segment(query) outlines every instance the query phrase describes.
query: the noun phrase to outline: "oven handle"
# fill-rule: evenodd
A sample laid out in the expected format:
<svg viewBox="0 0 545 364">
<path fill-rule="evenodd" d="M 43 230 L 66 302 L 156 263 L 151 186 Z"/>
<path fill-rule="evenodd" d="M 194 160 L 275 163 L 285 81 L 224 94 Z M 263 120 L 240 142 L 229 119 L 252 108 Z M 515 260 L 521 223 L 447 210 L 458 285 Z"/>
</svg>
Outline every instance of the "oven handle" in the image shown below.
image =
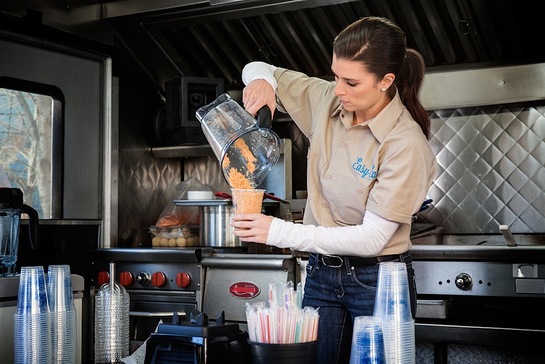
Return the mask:
<svg viewBox="0 0 545 364">
<path fill-rule="evenodd" d="M 129 316 L 140 317 L 173 317 L 174 313 L 172 312 L 157 312 L 137 311 L 129 311 Z M 180 312 L 182 313 L 176 313 L 180 316 L 184 316 L 187 314 L 184 312 Z"/>
<path fill-rule="evenodd" d="M 444 319 L 448 318 L 447 317 L 448 301 L 439 299 L 437 300 L 417 299 L 417 304 L 416 317 L 419 318 Z"/>
</svg>

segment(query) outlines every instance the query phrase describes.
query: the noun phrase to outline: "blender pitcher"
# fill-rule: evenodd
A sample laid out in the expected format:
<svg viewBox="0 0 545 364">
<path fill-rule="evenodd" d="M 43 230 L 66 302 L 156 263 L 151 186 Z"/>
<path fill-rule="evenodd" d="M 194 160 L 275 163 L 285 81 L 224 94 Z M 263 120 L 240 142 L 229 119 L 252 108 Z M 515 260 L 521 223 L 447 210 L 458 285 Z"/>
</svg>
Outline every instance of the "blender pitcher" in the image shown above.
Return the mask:
<svg viewBox="0 0 545 364">
<path fill-rule="evenodd" d="M 17 188 L 0 188 L 0 276 L 6 272 L 10 272 L 15 265 L 17 260 L 19 237 L 19 228 L 21 213 L 26 213 L 29 217 L 29 232 L 30 242 L 33 249 L 38 249 L 38 243 L 37 239 L 38 233 L 38 212 L 31 207 L 23 203 L 23 194 L 21 190 Z"/>
<path fill-rule="evenodd" d="M 225 180 L 234 188 L 255 188 L 263 181 L 267 174 L 278 161 L 281 153 L 279 136 L 270 129 L 271 121 L 271 110 L 265 105 L 258 113 L 257 120 L 225 92 L 211 103 L 198 109 L 195 115 L 201 124 L 202 129 L 213 151 L 220 163 Z M 239 185 L 233 181 L 241 179 L 248 183 L 247 187 Z"/>
</svg>

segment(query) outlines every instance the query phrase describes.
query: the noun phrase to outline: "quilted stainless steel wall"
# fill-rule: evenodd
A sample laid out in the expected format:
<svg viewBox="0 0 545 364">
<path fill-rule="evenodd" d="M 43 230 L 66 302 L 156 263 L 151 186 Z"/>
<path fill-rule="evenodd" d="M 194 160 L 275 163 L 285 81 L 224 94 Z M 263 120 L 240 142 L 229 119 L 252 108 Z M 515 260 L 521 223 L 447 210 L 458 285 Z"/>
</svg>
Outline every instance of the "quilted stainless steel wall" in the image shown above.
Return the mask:
<svg viewBox="0 0 545 364">
<path fill-rule="evenodd" d="M 543 101 L 538 105 L 517 104 L 438 110 L 431 113 L 432 135 L 430 142 L 437 156 L 439 166 L 436 179 L 428 195 L 434 200 L 434 206 L 426 215 L 427 220 L 443 227 L 443 231 L 448 234 L 465 233 L 475 234 L 484 233 L 499 233 L 499 224 L 508 224 L 514 233 L 545 233 L 545 107 Z"/>
</svg>

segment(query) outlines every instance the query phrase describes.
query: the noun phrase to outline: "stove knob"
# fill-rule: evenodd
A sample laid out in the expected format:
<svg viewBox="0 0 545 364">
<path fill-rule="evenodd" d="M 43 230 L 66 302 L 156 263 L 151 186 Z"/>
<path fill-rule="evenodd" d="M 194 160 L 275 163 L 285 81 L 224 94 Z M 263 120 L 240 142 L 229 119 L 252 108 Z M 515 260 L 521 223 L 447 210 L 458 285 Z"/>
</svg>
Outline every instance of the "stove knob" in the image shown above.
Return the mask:
<svg viewBox="0 0 545 364">
<path fill-rule="evenodd" d="M 189 273 L 185 272 L 181 272 L 177 274 L 176 279 L 176 285 L 182 288 L 186 288 L 190 286 L 191 282 L 191 277 Z"/>
<path fill-rule="evenodd" d="M 465 291 L 470 289 L 472 286 L 472 279 L 470 275 L 466 273 L 460 273 L 455 279 L 455 283 L 458 288 Z"/>
<path fill-rule="evenodd" d="M 119 277 L 119 281 L 121 285 L 125 287 L 129 286 L 133 284 L 134 280 L 132 273 L 128 271 L 124 271 L 120 273 Z"/>
<path fill-rule="evenodd" d="M 107 271 L 99 271 L 97 275 L 97 282 L 99 287 L 106 283 L 109 283 L 110 279 L 109 272 Z"/>
<path fill-rule="evenodd" d="M 165 274 L 161 272 L 156 272 L 152 274 L 151 281 L 153 286 L 157 287 L 161 287 L 165 285 L 167 279 Z"/>
<path fill-rule="evenodd" d="M 143 285 L 147 285 L 148 284 L 150 280 L 150 276 L 149 273 L 145 272 L 141 272 L 136 276 L 136 280 L 139 284 Z"/>
</svg>

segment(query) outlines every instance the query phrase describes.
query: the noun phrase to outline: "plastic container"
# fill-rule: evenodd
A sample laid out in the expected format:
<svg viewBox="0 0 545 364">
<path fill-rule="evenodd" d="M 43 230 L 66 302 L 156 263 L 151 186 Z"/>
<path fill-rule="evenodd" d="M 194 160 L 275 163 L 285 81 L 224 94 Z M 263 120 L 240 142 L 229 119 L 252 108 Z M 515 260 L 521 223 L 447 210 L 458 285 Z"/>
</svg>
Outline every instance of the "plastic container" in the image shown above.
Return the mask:
<svg viewBox="0 0 545 364">
<path fill-rule="evenodd" d="M 49 313 L 49 306 L 47 296 L 46 282 L 44 270 L 42 266 L 26 266 L 21 268 L 19 283 L 16 314 L 30 314 Z"/>
<path fill-rule="evenodd" d="M 151 234 L 153 235 L 152 240 L 152 247 L 188 247 L 200 245 L 199 226 L 187 225 L 181 226 L 151 226 L 149 229 Z"/>
<path fill-rule="evenodd" d="M 31 207 L 23 203 L 23 194 L 21 190 L 17 188 L 12 188 L 0 187 L 0 276 L 5 275 L 13 275 L 17 259 L 19 240 L 21 213 L 27 214 L 29 218 L 28 223 L 30 244 L 33 249 L 38 249 L 38 220 L 39 222 L 38 212 Z"/>
<path fill-rule="evenodd" d="M 388 363 L 398 363 L 411 364 L 415 363 L 415 325 L 411 313 L 410 297 L 406 264 L 402 262 L 384 262 L 379 264 L 379 271 L 377 291 L 375 300 L 374 315 L 382 319 L 382 324 L 385 347 L 386 358 Z"/>
<path fill-rule="evenodd" d="M 398 322 L 403 322 L 412 320 L 410 297 L 408 282 L 408 276 L 405 262 L 384 262 L 379 264 L 379 273 L 377 290 L 373 315 L 386 319 L 393 319 Z"/>
<path fill-rule="evenodd" d="M 53 363 L 75 363 L 77 354 L 77 317 L 73 297 L 70 267 L 67 265 L 50 265 L 48 269 L 47 278 L 47 284 L 48 300 L 51 313 L 52 353 Z"/>
<path fill-rule="evenodd" d="M 14 352 L 14 364 L 50 364 L 52 361 L 52 344 L 51 325 L 50 312 L 45 313 L 31 314 L 14 314 L 14 334 L 13 338 Z"/>
<path fill-rule="evenodd" d="M 211 200 L 215 199 L 214 193 L 211 191 L 199 191 L 193 190 L 187 192 L 187 199 L 190 200 Z"/>
<path fill-rule="evenodd" d="M 225 179 L 232 188 L 255 188 L 263 181 L 267 174 L 279 160 L 281 152 L 279 136 L 270 129 L 271 116 L 269 108 L 261 109 L 257 120 L 245 110 L 226 93 L 224 93 L 211 103 L 198 109 L 195 115 L 201 124 L 202 130 L 221 166 Z M 237 181 L 242 179 L 248 182 L 250 186 L 244 186 L 232 182 L 236 179 Z M 261 116 L 268 114 L 268 118 Z"/>
<path fill-rule="evenodd" d="M 373 316 L 360 316 L 355 318 L 354 325 L 351 350 L 350 364 L 386 364 L 386 359 L 384 339 L 382 327 L 382 321 L 380 318 Z"/>
<path fill-rule="evenodd" d="M 110 282 L 101 286 L 95 298 L 95 321 L 94 332 L 95 344 L 94 349 L 95 359 L 95 363 L 121 363 L 123 358 L 129 356 L 129 316 L 130 300 L 129 295 L 123 286 L 115 282 L 115 263 L 110 263 Z"/>
<path fill-rule="evenodd" d="M 317 361 L 317 355 L 318 341 L 292 344 L 274 344 L 250 342 L 251 364 L 315 364 Z"/>
<path fill-rule="evenodd" d="M 51 351 L 52 338 L 51 329 L 51 316 L 48 303 L 46 282 L 44 270 L 42 266 L 26 266 L 21 268 L 19 283 L 17 306 L 14 316 L 14 364 L 47 364 L 51 363 L 52 356 Z"/>
</svg>

